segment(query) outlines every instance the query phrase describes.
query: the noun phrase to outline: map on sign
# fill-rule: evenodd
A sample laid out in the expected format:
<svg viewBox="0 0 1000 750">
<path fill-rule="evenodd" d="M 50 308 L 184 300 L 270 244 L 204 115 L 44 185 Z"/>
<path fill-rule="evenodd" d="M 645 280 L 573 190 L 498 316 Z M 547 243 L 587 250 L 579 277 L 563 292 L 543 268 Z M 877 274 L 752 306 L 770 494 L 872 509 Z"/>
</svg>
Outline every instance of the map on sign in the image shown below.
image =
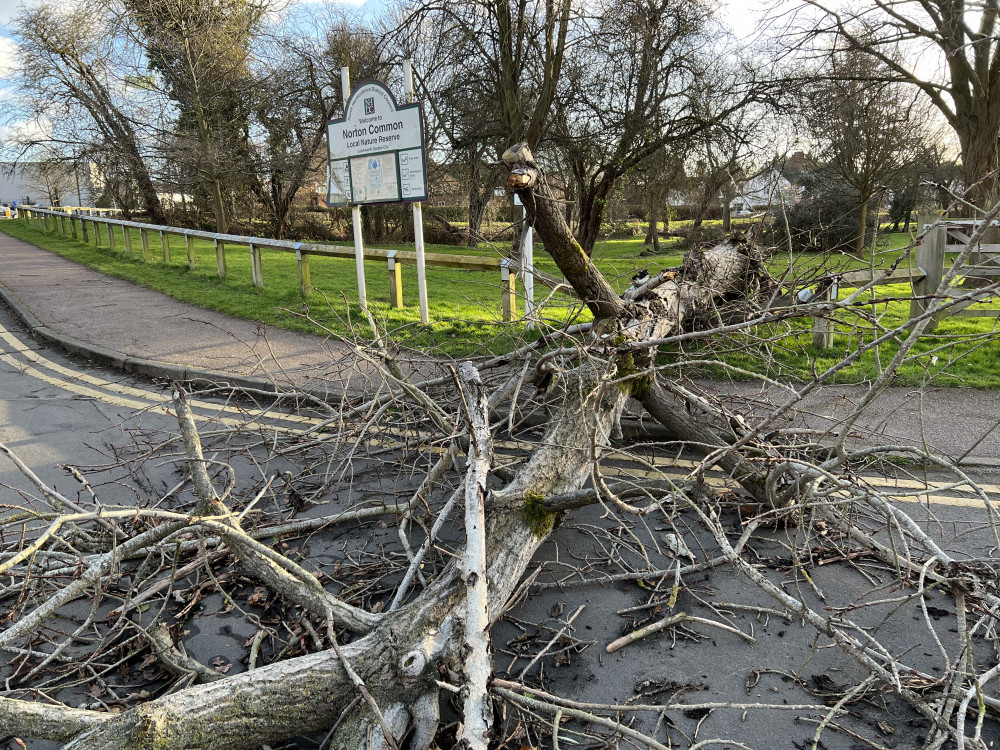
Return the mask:
<svg viewBox="0 0 1000 750">
<path fill-rule="evenodd" d="M 426 200 L 427 196 L 422 108 L 420 103 L 399 106 L 392 94 L 381 82 L 365 82 L 357 87 L 348 99 L 344 118 L 327 122 L 328 146 L 327 205 L 361 204 Z"/>
</svg>

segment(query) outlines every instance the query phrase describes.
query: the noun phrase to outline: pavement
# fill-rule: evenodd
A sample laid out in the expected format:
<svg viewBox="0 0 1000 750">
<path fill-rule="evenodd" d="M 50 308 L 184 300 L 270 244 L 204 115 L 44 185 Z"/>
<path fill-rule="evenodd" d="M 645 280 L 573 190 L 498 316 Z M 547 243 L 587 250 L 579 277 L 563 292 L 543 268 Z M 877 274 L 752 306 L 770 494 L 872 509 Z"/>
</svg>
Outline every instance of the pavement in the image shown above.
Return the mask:
<svg viewBox="0 0 1000 750">
<path fill-rule="evenodd" d="M 0 232 L 0 300 L 39 338 L 99 364 L 154 378 L 221 383 L 271 392 L 276 388 L 295 387 L 329 399 L 361 393 L 377 384 L 373 371 L 347 345 L 329 338 L 284 330 L 206 310 L 171 298 L 165 294 L 108 276 Z M 972 466 L 1000 468 L 1000 390 L 890 388 L 873 403 L 853 431 L 858 436 L 885 444 L 917 445 Z M 817 390 L 797 408 L 792 421 L 822 429 L 835 428 L 864 391 L 859 386 L 827 386 Z M 711 383 L 709 389 L 743 413 L 765 410 L 788 397 L 777 389 L 749 383 Z M 410 370 L 434 370 L 431 362 L 414 360 Z"/>
<path fill-rule="evenodd" d="M 31 331 L 34 336 L 99 364 L 154 378 L 221 383 L 269 391 L 289 386 L 307 390 L 323 398 L 338 398 L 346 391 L 360 391 L 370 384 L 371 369 L 358 362 L 349 346 L 327 338 L 269 327 L 259 322 L 239 319 L 181 302 L 154 290 L 110 277 L 0 232 L 0 298 Z"/>
</svg>

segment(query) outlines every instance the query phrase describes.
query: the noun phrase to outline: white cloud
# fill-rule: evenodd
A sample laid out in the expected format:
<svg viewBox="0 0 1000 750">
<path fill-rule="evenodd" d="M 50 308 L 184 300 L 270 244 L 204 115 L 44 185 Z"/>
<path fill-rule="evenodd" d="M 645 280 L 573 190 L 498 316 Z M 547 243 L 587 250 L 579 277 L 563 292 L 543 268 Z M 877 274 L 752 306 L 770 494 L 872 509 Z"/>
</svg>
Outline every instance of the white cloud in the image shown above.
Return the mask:
<svg viewBox="0 0 1000 750">
<path fill-rule="evenodd" d="M 22 4 L 22 0 L 0 0 L 0 25 L 6 26 L 9 22 L 15 18 L 18 10 Z"/>
<path fill-rule="evenodd" d="M 345 5 L 359 7 L 369 4 L 373 7 L 382 4 L 377 0 L 307 0 L 302 4 L 309 5 L 325 6 L 328 5 Z"/>
<path fill-rule="evenodd" d="M 17 45 L 10 37 L 0 37 L 0 79 L 8 77 L 11 73 L 16 63 L 16 59 Z"/>
</svg>

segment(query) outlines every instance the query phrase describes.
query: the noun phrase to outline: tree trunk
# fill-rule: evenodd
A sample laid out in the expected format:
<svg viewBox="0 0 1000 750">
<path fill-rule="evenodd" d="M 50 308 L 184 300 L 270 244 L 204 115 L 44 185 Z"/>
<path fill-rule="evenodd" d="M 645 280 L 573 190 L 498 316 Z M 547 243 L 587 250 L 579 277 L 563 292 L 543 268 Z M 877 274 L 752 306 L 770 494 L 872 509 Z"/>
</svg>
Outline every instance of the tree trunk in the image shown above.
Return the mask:
<svg viewBox="0 0 1000 750">
<path fill-rule="evenodd" d="M 863 258 L 865 253 L 868 206 L 868 200 L 864 200 L 860 202 L 859 211 L 859 235 L 856 242 L 855 255 L 860 258 Z"/>
<path fill-rule="evenodd" d="M 982 118 L 969 116 L 964 121 L 964 127 L 956 128 L 960 142 L 964 175 L 965 187 L 972 190 L 973 203 L 981 209 L 986 209 L 996 201 L 998 189 L 998 154 L 1000 154 L 1000 119 L 996 116 Z"/>
<path fill-rule="evenodd" d="M 722 207 L 722 229 L 724 233 L 729 234 L 732 230 L 732 214 L 731 203 L 735 196 L 733 189 L 723 190 Z"/>
<path fill-rule="evenodd" d="M 125 161 L 130 167 L 129 171 L 136 183 L 144 209 L 152 222 L 156 224 L 166 224 L 166 219 L 161 202 L 144 161 L 133 143 L 126 143 Z"/>
<path fill-rule="evenodd" d="M 605 174 L 596 184 L 592 184 L 587 188 L 580 189 L 580 202 L 579 244 L 588 259 L 592 256 L 596 242 L 600 236 L 600 232 L 607 201 L 614 183 L 615 178 Z"/>
<path fill-rule="evenodd" d="M 468 148 L 469 186 L 468 198 L 469 204 L 469 228 L 468 247 L 479 247 L 479 241 L 482 236 L 482 227 L 485 215 L 489 205 L 494 196 L 494 192 L 498 185 L 496 171 L 490 168 L 484 176 L 482 154 L 474 143 Z"/>
<path fill-rule="evenodd" d="M 644 244 L 651 245 L 654 253 L 658 253 L 660 249 L 659 234 L 658 205 L 656 201 L 653 201 L 650 206 L 649 213 L 649 219 L 646 237 Z"/>
</svg>

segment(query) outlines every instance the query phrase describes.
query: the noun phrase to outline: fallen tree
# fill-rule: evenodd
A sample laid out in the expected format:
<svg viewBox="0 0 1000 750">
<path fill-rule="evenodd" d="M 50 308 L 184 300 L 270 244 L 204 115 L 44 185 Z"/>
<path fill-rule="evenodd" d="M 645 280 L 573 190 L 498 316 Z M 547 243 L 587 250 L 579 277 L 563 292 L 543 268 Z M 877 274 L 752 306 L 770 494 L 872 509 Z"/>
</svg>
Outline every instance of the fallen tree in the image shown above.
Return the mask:
<svg viewBox="0 0 1000 750">
<path fill-rule="evenodd" d="M 558 330 L 506 357 L 462 366 L 422 384 L 405 381 L 385 348 L 361 353 L 383 376 L 383 391 L 347 405 L 309 429 L 267 439 L 243 429 L 237 433 L 248 455 L 262 451 L 285 462 L 302 455 L 296 474 L 276 473 L 239 508 L 231 502 L 237 481 L 232 467 L 206 457 L 187 395 L 176 385 L 172 399 L 181 437 L 158 446 L 158 451 L 182 449 L 193 508 L 171 507 L 166 496 L 141 508 L 84 507 L 44 484 L 21 463 L 39 506 L 3 518 L 3 526 L 20 530 L 0 561 L 0 573 L 9 579 L 0 596 L 14 603 L 0 645 L 20 661 L 7 677 L 21 693 L 0 698 L 0 734 L 55 740 L 69 748 L 212 749 L 260 747 L 312 732 L 328 733 L 322 746 L 428 748 L 447 744 L 440 733 L 442 697 L 459 697 L 458 747 L 484 748 L 499 736 L 494 700 L 521 711 L 552 714 L 555 734 L 564 717 L 654 748 L 663 744 L 611 717 L 637 707 L 583 705 L 527 688 L 524 680 L 493 679 L 488 630 L 534 581 L 525 577 L 534 555 L 567 511 L 593 503 L 635 518 L 683 511 L 693 515 L 717 546 L 716 555 L 697 556 L 674 534 L 675 567 L 643 574 L 673 584 L 665 588 L 667 616 L 626 641 L 703 619 L 674 609 L 686 575 L 715 566 L 730 565 L 776 602 L 777 612 L 794 615 L 839 649 L 868 676 L 829 711 L 816 737 L 849 702 L 881 685 L 896 693 L 930 723 L 928 747 L 978 742 L 985 714 L 1000 703 L 982 691 L 997 669 L 975 674 L 969 648 L 994 633 L 1000 590 L 988 564 L 960 560 L 937 544 L 926 529 L 851 472 L 858 463 L 905 452 L 937 465 L 981 498 L 985 524 L 995 528 L 997 510 L 974 481 L 943 460 L 908 446 L 849 447 L 855 415 L 820 442 L 813 427 L 787 428 L 781 421 L 828 373 L 796 389 L 761 418 L 749 422 L 669 376 L 682 344 L 835 312 L 836 304 L 775 308 L 776 289 L 752 240 L 738 236 L 706 251 L 688 253 L 682 267 L 637 277 L 620 295 L 574 239 L 527 148 L 521 143 L 505 153 L 511 179 L 544 246 L 593 319 L 589 325 Z M 878 642 L 877 627 L 824 611 L 803 594 L 792 595 L 742 556 L 750 536 L 767 525 L 800 529 L 792 558 L 834 529 L 846 560 L 860 551 L 885 562 L 918 602 L 929 588 L 951 592 L 955 603 L 960 642 L 944 651 L 947 673 L 933 676 L 903 661 Z M 194 571 L 228 563 L 279 599 L 296 633 L 258 667 L 261 640 L 274 638 L 262 624 L 245 671 L 226 677 L 185 653 L 183 632 L 166 626 L 166 591 Z M 89 664 L 96 651 L 80 656 L 79 633 L 102 627 L 101 650 L 126 641 L 131 660 L 146 654 L 179 680 L 161 695 L 113 711 L 71 708 L 39 692 L 29 699 L 33 678 L 56 665 Z M 368 608 L 336 577 L 318 576 L 301 543 L 288 552 L 282 541 L 347 523 L 397 518 L 401 551 Z M 415 454 L 427 459 L 429 469 L 392 501 L 293 521 L 255 516 L 254 504 L 284 482 L 287 501 L 300 509 L 323 501 L 340 478 L 363 463 L 412 467 Z M 702 456 L 686 480 L 614 480 L 605 469 L 624 417 L 642 413 L 669 430 L 670 444 L 686 446 Z M 549 416 L 528 449 L 498 461 L 493 444 L 513 435 L 519 404 L 535 404 Z M 55 642 L 38 640 L 46 622 L 81 598 L 91 602 L 80 627 Z M 453 552 L 440 554 L 448 513 L 457 505 L 465 507 L 464 524 L 452 530 Z M 721 493 L 704 480 L 709 467 L 720 466 L 735 484 Z M 125 570 L 136 582 L 111 606 L 106 590 Z M 930 305 L 926 316 L 882 336 L 918 333 L 945 300 Z M 859 402 L 858 414 L 891 379 L 892 365 Z M 237 432 L 220 430 L 211 441 L 236 440 Z M 725 514 L 742 513 L 735 536 Z"/>
</svg>

